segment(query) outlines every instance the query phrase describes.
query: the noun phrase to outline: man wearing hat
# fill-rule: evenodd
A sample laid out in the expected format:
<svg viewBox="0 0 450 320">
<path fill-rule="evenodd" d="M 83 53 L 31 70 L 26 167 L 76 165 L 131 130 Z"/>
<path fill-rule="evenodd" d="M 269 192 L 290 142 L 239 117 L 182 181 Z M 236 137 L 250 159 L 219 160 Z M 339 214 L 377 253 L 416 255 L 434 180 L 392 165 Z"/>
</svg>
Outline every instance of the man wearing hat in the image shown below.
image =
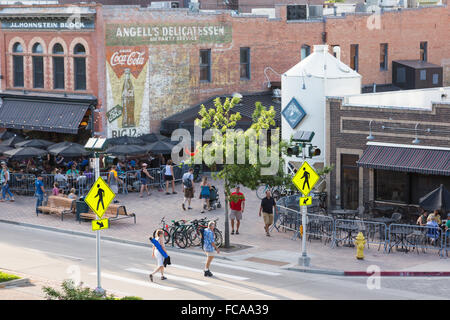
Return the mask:
<svg viewBox="0 0 450 320">
<path fill-rule="evenodd" d="M 151 194 L 148 189 L 148 180 L 147 178 L 151 179 L 155 179 L 148 173 L 147 169 L 147 165 L 148 164 L 144 163 L 142 164 L 142 168 L 140 172 L 140 179 L 141 185 L 140 196 L 142 199 L 144 189 L 146 189 L 148 195 L 150 195 Z"/>
<path fill-rule="evenodd" d="M 2 198 L 0 201 L 3 202 L 6 200 L 6 195 L 8 192 L 9 200 L 14 203 L 14 197 L 10 190 L 9 189 L 9 182 L 10 178 L 9 171 L 7 167 L 6 162 L 2 161 L 0 164 L 2 169 L 1 168 L 0 177 L 0 182 L 2 189 Z"/>
</svg>

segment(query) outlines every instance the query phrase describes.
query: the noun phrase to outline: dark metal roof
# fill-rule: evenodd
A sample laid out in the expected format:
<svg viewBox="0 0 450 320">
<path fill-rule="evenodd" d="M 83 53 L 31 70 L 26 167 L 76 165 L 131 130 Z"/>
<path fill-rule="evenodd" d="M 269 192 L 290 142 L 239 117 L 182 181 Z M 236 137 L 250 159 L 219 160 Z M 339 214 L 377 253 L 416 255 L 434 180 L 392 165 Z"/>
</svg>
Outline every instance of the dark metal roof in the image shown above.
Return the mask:
<svg viewBox="0 0 450 320">
<path fill-rule="evenodd" d="M 252 115 L 255 109 L 255 103 L 260 102 L 268 109 L 273 105 L 276 112 L 275 120 L 277 128 L 281 126 L 281 102 L 274 101 L 272 97 L 272 92 L 265 92 L 259 93 L 244 94 L 239 104 L 234 107 L 233 111 L 241 113 L 242 118 L 239 122 L 237 128 L 248 129 L 252 123 Z M 189 130 L 193 129 L 195 119 L 199 117 L 198 111 L 199 112 L 202 104 L 208 109 L 214 108 L 214 100 L 219 96 L 214 96 L 199 104 L 173 115 L 162 120 L 160 132 L 167 135 L 178 128 L 184 128 Z M 225 95 L 220 96 L 222 103 L 226 97 L 232 97 L 232 95 Z"/>
<path fill-rule="evenodd" d="M 2 101 L 0 108 L 0 127 L 31 130 L 77 134 L 80 123 L 90 106 L 96 104 L 96 100 L 67 98 L 45 97 L 29 97 L 6 94 L 0 94 Z"/>
<path fill-rule="evenodd" d="M 392 62 L 395 62 L 404 65 L 408 66 L 415 69 L 434 68 L 443 68 L 439 65 L 438 65 L 423 61 L 419 60 L 396 60 Z"/>
<path fill-rule="evenodd" d="M 418 173 L 425 174 L 450 176 L 450 151 L 435 149 L 426 149 L 388 146 L 369 145 L 361 157 L 357 162 L 357 165 L 366 168 Z"/>
</svg>

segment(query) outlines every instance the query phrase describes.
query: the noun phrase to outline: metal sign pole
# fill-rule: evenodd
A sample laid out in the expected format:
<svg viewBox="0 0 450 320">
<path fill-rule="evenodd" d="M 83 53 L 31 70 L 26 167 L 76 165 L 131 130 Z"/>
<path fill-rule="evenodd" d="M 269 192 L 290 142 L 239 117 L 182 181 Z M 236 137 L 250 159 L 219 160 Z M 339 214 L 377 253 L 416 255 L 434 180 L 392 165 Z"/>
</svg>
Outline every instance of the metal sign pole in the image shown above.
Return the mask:
<svg viewBox="0 0 450 320">
<path fill-rule="evenodd" d="M 100 253 L 101 255 L 100 246 L 100 241 L 101 239 L 100 230 L 96 230 L 96 255 L 97 277 L 97 288 L 94 290 L 98 293 L 103 294 L 105 293 L 104 289 L 102 289 L 101 284 L 101 274 Z M 98 153 L 95 153 L 94 166 L 95 180 L 97 180 L 100 176 L 100 169 Z M 96 221 L 97 220 L 101 219 L 97 216 L 96 217 Z"/>
<path fill-rule="evenodd" d="M 307 267 L 310 265 L 310 257 L 307 256 L 306 243 L 307 223 L 307 206 L 305 205 L 301 206 L 302 220 L 303 233 L 302 236 L 302 255 L 299 260 L 299 265 L 301 265 Z M 302 151 L 303 158 L 303 162 L 306 162 L 305 146 L 303 146 Z"/>
</svg>

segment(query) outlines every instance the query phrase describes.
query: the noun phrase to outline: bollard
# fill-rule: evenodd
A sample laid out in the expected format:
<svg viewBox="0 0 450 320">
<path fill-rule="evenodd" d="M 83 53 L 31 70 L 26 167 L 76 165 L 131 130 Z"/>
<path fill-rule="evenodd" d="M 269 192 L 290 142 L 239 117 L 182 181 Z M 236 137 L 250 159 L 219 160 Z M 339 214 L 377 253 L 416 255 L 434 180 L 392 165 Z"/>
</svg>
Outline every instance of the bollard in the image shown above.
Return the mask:
<svg viewBox="0 0 450 320">
<path fill-rule="evenodd" d="M 366 243 L 366 241 L 362 232 L 359 232 L 354 243 L 356 247 L 357 251 L 356 258 L 360 260 L 364 259 L 364 247 Z"/>
</svg>

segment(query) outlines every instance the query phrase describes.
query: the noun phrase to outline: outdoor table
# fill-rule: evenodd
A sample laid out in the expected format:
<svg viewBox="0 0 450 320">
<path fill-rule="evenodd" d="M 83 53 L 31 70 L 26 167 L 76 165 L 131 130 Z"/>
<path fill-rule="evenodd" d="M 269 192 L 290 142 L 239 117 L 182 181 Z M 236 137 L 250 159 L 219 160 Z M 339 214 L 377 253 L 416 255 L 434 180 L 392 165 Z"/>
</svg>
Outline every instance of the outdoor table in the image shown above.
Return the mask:
<svg viewBox="0 0 450 320">
<path fill-rule="evenodd" d="M 358 215 L 359 212 L 360 211 L 356 210 L 336 209 L 335 210 L 331 210 L 331 214 L 334 216 L 344 218 L 342 219 L 355 218 L 357 214 Z"/>
<path fill-rule="evenodd" d="M 347 233 L 346 237 L 342 240 L 344 243 L 344 246 L 353 247 L 354 247 L 353 239 L 354 240 L 353 234 L 356 230 L 356 233 L 359 229 L 357 225 L 350 223 L 342 223 L 344 224 L 340 224 L 336 225 L 336 229 L 339 229 L 347 232 Z M 346 240 L 347 242 L 347 244 L 345 244 Z"/>
<path fill-rule="evenodd" d="M 408 252 L 409 250 L 407 246 L 407 236 L 413 233 L 413 230 L 406 228 L 397 228 L 393 230 L 390 233 L 395 235 L 395 240 L 394 238 L 395 243 L 393 244 L 390 243 L 389 252 L 391 251 L 392 247 L 396 246 L 397 248 L 401 243 L 401 249 L 397 250 L 400 251 Z"/>
</svg>

